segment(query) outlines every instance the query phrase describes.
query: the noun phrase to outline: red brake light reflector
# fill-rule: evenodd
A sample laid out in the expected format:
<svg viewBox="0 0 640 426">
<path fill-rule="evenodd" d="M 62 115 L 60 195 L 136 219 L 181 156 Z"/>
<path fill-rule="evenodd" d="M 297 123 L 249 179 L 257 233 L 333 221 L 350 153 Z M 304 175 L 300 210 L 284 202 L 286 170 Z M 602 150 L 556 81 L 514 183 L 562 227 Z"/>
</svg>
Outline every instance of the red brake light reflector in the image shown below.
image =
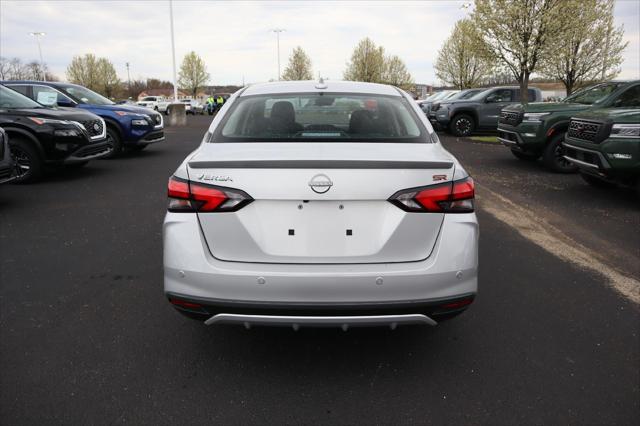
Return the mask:
<svg viewBox="0 0 640 426">
<path fill-rule="evenodd" d="M 415 188 L 399 191 L 390 197 L 389 201 L 405 211 L 426 213 L 430 212 L 447 213 L 468 213 L 474 211 L 475 184 L 471 176 L 466 178 L 456 181 Z"/>
<path fill-rule="evenodd" d="M 173 176 L 169 179 L 168 188 L 168 210 L 172 212 L 229 212 L 236 211 L 253 201 L 251 197 L 243 191 L 237 189 L 222 187 L 195 182 L 190 181 Z"/>
</svg>

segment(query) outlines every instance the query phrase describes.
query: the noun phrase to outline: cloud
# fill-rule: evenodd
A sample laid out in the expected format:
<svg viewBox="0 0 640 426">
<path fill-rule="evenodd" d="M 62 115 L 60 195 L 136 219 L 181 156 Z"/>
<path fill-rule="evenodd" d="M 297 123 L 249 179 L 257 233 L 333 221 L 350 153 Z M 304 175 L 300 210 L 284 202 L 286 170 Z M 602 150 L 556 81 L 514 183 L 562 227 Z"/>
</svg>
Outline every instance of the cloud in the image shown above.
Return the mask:
<svg viewBox="0 0 640 426">
<path fill-rule="evenodd" d="M 417 82 L 435 83 L 433 64 L 437 51 L 457 20 L 465 16 L 461 1 L 403 2 L 229 2 L 177 1 L 173 2 L 177 65 L 186 52 L 194 50 L 205 59 L 214 84 L 266 81 L 277 76 L 276 35 L 269 30 L 277 27 L 286 29 L 280 40 L 281 63 L 283 68 L 292 49 L 300 44 L 312 58 L 314 72 L 333 79 L 340 78 L 354 46 L 363 37 L 370 37 L 392 54 L 402 57 Z M 74 55 L 89 53 L 107 57 L 113 62 L 121 78 L 126 79 L 125 62 L 131 63 L 131 77 L 155 77 L 170 80 L 172 72 L 168 1 L 48 1 L 32 2 L 1 0 L 0 5 L 0 55 L 10 57 L 18 56 L 26 61 L 38 58 L 37 45 L 27 32 L 44 30 L 47 34 L 42 43 L 44 59 L 56 75 L 63 77 L 67 65 Z M 616 5 L 616 22 L 624 23 L 630 43 L 622 74 L 637 75 L 639 66 L 638 3 L 634 1 Z"/>
</svg>

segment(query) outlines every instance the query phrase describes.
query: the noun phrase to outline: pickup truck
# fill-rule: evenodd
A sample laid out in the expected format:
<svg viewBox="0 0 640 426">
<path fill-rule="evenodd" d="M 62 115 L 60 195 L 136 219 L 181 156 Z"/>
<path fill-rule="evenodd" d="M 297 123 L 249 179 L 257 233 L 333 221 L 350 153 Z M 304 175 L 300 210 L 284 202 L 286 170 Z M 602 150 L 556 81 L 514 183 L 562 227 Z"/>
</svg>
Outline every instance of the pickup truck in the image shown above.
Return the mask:
<svg viewBox="0 0 640 426">
<path fill-rule="evenodd" d="M 635 188 L 640 197 L 640 84 L 635 84 L 623 92 L 609 108 L 600 108 L 584 111 L 571 118 L 563 145 L 564 151 L 564 158 L 578 167 L 581 175 L 586 182 L 595 186 L 609 186 L 613 183 Z"/>
<path fill-rule="evenodd" d="M 441 105 L 435 116 L 437 124 L 457 136 L 469 136 L 477 130 L 496 130 L 498 125 L 498 118 L 502 109 L 507 106 L 520 103 L 520 88 L 516 86 L 506 86 L 489 88 L 467 99 L 460 99 Z M 536 88 L 528 88 L 528 95 L 529 102 L 542 101 L 542 92 Z"/>
<path fill-rule="evenodd" d="M 158 104 L 163 101 L 163 97 L 151 96 L 147 96 L 138 101 L 137 104 L 139 106 L 149 108 L 158 111 Z"/>
<path fill-rule="evenodd" d="M 629 89 L 640 85 L 640 81 L 611 81 L 588 87 L 573 94 L 559 102 L 535 103 L 508 106 L 502 110 L 498 128 L 498 140 L 504 145 L 509 148 L 516 158 L 528 161 L 534 161 L 542 156 L 544 165 L 551 171 L 562 173 L 575 172 L 578 168 L 575 163 L 566 160 L 562 146 L 568 128 L 571 117 L 580 112 L 613 106 Z"/>
</svg>

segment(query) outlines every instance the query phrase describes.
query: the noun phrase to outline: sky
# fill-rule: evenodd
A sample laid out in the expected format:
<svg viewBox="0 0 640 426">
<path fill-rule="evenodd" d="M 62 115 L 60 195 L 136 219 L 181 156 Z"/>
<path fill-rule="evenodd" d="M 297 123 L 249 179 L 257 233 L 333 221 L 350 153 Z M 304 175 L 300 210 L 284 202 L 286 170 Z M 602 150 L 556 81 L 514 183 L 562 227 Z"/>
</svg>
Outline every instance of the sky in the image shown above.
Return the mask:
<svg viewBox="0 0 640 426">
<path fill-rule="evenodd" d="M 270 31 L 276 28 L 286 29 L 280 36 L 280 57 L 283 70 L 293 48 L 300 45 L 311 57 L 314 74 L 331 79 L 340 79 L 353 49 L 359 40 L 367 36 L 384 47 L 387 53 L 399 55 L 405 62 L 416 83 L 437 84 L 433 66 L 438 50 L 453 28 L 455 22 L 470 13 L 462 5 L 468 2 L 455 0 L 405 1 L 270 1 L 261 2 L 239 1 L 173 1 L 176 55 L 178 66 L 186 53 L 193 50 L 205 60 L 213 85 L 250 83 L 276 79 L 278 71 L 276 34 Z M 0 57 L 18 57 L 27 62 L 38 58 L 37 42 L 28 32 L 41 31 L 47 33 L 42 40 L 43 57 L 53 73 L 64 80 L 66 68 L 73 56 L 90 53 L 110 59 L 122 80 L 127 80 L 126 62 L 130 63 L 130 79 L 158 78 L 172 80 L 172 65 L 169 9 L 169 1 L 110 1 L 106 0 L 64 1 L 0 0 Z M 615 11 L 616 25 L 625 25 L 625 39 L 629 42 L 619 78 L 640 78 L 640 0 L 617 0 Z"/>
</svg>

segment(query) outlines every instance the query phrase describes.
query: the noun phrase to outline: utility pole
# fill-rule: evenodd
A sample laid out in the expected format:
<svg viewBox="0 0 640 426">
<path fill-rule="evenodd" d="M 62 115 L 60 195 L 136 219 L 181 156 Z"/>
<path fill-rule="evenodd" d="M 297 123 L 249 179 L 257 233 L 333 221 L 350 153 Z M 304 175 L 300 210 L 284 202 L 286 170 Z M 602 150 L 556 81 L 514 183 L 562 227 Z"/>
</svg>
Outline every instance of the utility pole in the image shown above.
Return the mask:
<svg viewBox="0 0 640 426">
<path fill-rule="evenodd" d="M 131 88 L 130 72 L 129 71 L 130 66 L 129 62 L 126 62 L 127 73 L 128 81 L 128 85 L 129 97 L 132 97 Z"/>
<path fill-rule="evenodd" d="M 174 30 L 173 15 L 172 0 L 169 0 L 170 18 L 170 24 L 171 42 L 172 52 L 173 74 L 173 84 L 174 102 L 177 102 L 178 98 L 177 92 L 176 71 L 175 45 L 174 38 Z"/>
<path fill-rule="evenodd" d="M 277 39 L 277 53 L 278 73 L 278 81 L 280 81 L 281 77 L 280 56 L 280 46 L 279 39 L 280 33 L 284 32 L 287 30 L 280 28 L 276 28 L 271 30 L 272 32 L 276 33 Z"/>
<path fill-rule="evenodd" d="M 45 72 L 43 59 L 40 40 L 40 37 L 44 36 L 47 34 L 44 32 L 30 32 L 29 35 L 33 36 L 36 38 L 38 46 L 42 76 L 44 82 L 45 81 L 46 83 L 46 72 Z"/>
</svg>

